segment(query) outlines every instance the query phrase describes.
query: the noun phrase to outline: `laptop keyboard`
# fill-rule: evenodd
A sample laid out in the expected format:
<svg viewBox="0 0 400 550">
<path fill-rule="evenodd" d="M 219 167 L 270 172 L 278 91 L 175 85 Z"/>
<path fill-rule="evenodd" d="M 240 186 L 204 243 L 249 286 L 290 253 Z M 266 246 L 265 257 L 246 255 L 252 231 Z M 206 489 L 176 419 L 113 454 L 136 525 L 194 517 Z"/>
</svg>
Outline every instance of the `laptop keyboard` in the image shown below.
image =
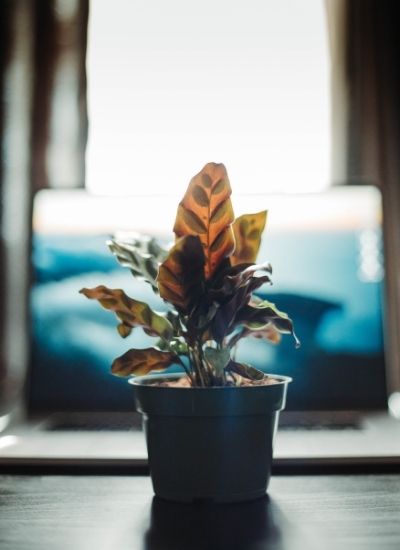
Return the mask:
<svg viewBox="0 0 400 550">
<path fill-rule="evenodd" d="M 334 430 L 338 431 L 351 430 L 358 430 L 362 429 L 361 425 L 356 423 L 305 423 L 301 424 L 292 425 L 288 424 L 279 426 L 280 431 L 289 431 L 312 430 Z"/>
<path fill-rule="evenodd" d="M 54 415 L 45 423 L 44 428 L 47 431 L 62 431 L 66 432 L 83 431 L 136 431 L 141 428 L 142 422 L 139 414 L 117 414 L 113 413 L 85 414 L 74 413 L 69 415 Z"/>
<path fill-rule="evenodd" d="M 284 411 L 281 415 L 279 423 L 279 429 L 284 431 L 311 430 L 331 430 L 335 431 L 352 430 L 359 430 L 363 429 L 362 416 L 359 411 L 312 411 L 304 412 Z"/>
<path fill-rule="evenodd" d="M 62 431 L 66 432 L 83 431 L 136 431 L 141 428 L 142 423 L 141 416 L 137 413 L 79 413 L 61 414 L 54 414 L 45 424 L 43 428 L 47 431 Z M 345 414 L 327 413 L 312 415 L 294 413 L 296 414 L 282 415 L 279 424 L 279 429 L 283 431 L 297 431 L 304 430 L 308 431 L 329 430 L 335 431 L 354 430 L 358 430 L 363 429 L 359 415 Z"/>
</svg>

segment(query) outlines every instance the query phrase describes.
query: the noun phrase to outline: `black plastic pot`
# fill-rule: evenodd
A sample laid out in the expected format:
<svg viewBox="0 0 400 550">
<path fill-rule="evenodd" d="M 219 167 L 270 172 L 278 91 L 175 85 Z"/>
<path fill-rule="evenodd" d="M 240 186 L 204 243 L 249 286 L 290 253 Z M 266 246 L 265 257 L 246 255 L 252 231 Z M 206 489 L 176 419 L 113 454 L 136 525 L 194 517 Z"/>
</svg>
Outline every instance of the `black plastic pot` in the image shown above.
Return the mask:
<svg viewBox="0 0 400 550">
<path fill-rule="evenodd" d="M 278 422 L 279 411 L 284 408 L 288 383 L 292 380 L 287 377 L 272 375 L 280 382 L 274 385 L 246 387 L 184 388 L 161 387 L 153 383 L 161 380 L 178 378 L 182 375 L 151 375 L 133 378 L 130 382 L 134 385 L 137 409 L 142 413 L 149 458 L 149 465 L 154 491 L 157 496 L 170 500 L 188 502 L 198 500 L 211 500 L 219 502 L 228 502 L 248 500 L 264 496 L 268 486 L 271 470 L 273 444 Z"/>
</svg>

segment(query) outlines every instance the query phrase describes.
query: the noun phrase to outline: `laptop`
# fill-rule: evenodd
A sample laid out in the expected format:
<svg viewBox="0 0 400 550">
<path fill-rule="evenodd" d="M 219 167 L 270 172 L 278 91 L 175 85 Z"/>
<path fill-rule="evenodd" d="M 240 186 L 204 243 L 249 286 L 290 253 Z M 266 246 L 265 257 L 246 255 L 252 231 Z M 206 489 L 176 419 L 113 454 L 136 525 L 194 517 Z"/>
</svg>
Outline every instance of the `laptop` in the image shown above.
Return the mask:
<svg viewBox="0 0 400 550">
<path fill-rule="evenodd" d="M 258 258 L 272 262 L 274 285 L 261 288 L 260 293 L 292 316 L 302 347 L 296 350 L 290 337 L 284 337 L 279 347 L 257 339 L 245 340 L 239 350 L 239 358 L 267 372 L 292 376 L 286 409 L 281 415 L 280 427 L 274 450 L 275 466 L 303 466 L 363 464 L 400 464 L 400 423 L 388 410 L 390 368 L 394 368 L 385 351 L 384 252 L 382 238 L 382 205 L 379 191 L 372 186 L 334 187 L 316 194 L 234 196 L 236 215 L 268 208 L 268 223 Z M 165 245 L 171 241 L 177 198 L 168 196 L 112 197 L 93 196 L 82 190 L 67 191 L 45 190 L 36 195 L 33 213 L 32 263 L 33 276 L 29 299 L 30 349 L 23 393 L 11 413 L 2 417 L 3 430 L 0 436 L 0 466 L 84 467 L 128 468 L 147 466 L 147 454 L 139 415 L 135 412 L 132 385 L 109 374 L 112 360 L 130 347 L 147 347 L 153 340 L 138 328 L 127 341 L 118 336 L 114 316 L 78 293 L 80 288 L 103 284 L 112 288 L 124 288 L 129 295 L 148 303 L 157 311 L 167 308 L 146 283 L 135 280 L 127 269 L 120 267 L 104 243 L 113 231 L 136 231 L 157 237 Z"/>
</svg>

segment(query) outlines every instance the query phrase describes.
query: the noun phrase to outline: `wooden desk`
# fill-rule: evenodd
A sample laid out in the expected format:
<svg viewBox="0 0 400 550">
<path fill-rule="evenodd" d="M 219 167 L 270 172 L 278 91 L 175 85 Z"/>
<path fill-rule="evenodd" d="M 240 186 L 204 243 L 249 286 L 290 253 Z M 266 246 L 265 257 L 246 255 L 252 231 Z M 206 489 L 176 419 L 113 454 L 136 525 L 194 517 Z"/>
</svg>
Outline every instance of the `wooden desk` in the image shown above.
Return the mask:
<svg viewBox="0 0 400 550">
<path fill-rule="evenodd" d="M 400 550 L 400 474 L 370 475 L 294 476 L 276 476 L 272 479 L 268 498 L 244 504 L 218 505 L 190 505 L 169 503 L 153 498 L 149 477 L 143 476 L 0 476 L 0 550 L 70 550 L 165 550 L 232 550 L 238 549 L 309 550 L 315 548 L 321 550 Z"/>
</svg>

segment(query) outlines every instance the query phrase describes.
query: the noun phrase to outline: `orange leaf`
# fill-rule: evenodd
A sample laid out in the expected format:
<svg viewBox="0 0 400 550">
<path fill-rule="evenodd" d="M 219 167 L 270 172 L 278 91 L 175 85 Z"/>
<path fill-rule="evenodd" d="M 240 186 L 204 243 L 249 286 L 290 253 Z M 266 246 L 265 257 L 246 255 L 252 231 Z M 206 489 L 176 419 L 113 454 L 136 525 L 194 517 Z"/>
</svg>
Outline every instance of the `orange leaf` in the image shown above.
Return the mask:
<svg viewBox="0 0 400 550">
<path fill-rule="evenodd" d="M 231 189 L 225 166 L 221 164 L 209 163 L 202 169 L 200 173 L 193 177 L 186 192 L 179 206 L 174 227 L 174 231 L 177 237 L 189 235 L 197 235 L 200 239 L 205 255 L 205 274 L 207 280 L 211 277 L 222 260 L 232 254 L 235 246 L 233 232 L 231 225 L 234 219 L 234 215 L 230 198 Z"/>
<path fill-rule="evenodd" d="M 204 286 L 204 271 L 205 259 L 203 249 L 200 240 L 197 236 L 189 235 L 179 239 L 171 249 L 166 260 L 160 265 L 157 280 L 159 291 L 162 298 L 181 310 L 185 313 L 190 313 L 192 307 L 199 303 L 203 296 Z"/>
<path fill-rule="evenodd" d="M 160 371 L 164 370 L 172 364 L 177 362 L 177 358 L 174 353 L 161 351 L 156 348 L 148 348 L 144 349 L 132 349 L 113 361 L 111 370 L 113 374 L 119 376 L 144 375 L 154 371 Z"/>
<path fill-rule="evenodd" d="M 230 259 L 231 265 L 235 265 L 245 263 L 255 263 L 256 261 L 261 241 L 261 237 L 266 224 L 267 211 L 263 211 L 255 214 L 246 214 L 241 216 L 236 219 L 233 225 L 233 230 L 236 244 L 235 249 Z"/>
<path fill-rule="evenodd" d="M 134 327 L 143 327 L 151 336 L 159 336 L 166 340 L 171 339 L 173 332 L 173 328 L 170 322 L 164 315 L 156 313 L 146 303 L 133 299 L 126 295 L 124 291 L 120 289 L 110 289 L 102 285 L 90 289 L 84 288 L 79 291 L 90 299 L 96 299 L 106 309 L 115 312 L 121 322 L 118 326 L 118 331 L 121 336 L 125 338 L 129 335 Z"/>
</svg>

